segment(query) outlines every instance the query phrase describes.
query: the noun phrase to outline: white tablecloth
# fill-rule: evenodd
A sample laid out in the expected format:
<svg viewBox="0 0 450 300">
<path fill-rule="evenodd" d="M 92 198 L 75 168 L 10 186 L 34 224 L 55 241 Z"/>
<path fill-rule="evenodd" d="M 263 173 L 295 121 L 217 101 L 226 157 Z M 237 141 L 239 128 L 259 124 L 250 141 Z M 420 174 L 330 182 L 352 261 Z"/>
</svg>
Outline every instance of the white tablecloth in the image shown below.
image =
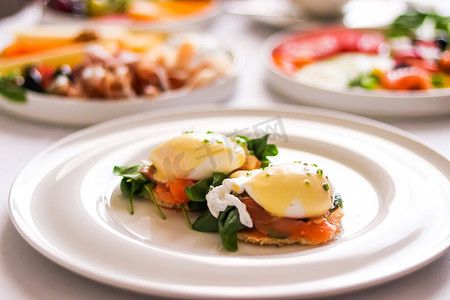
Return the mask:
<svg viewBox="0 0 450 300">
<path fill-rule="evenodd" d="M 77 275 L 59 266 L 40 254 L 24 241 L 16 230 L 9 217 L 8 210 L 8 193 L 14 179 L 27 162 L 43 149 L 59 139 L 77 130 L 77 128 L 67 128 L 28 122 L 0 112 L 0 242 L 0 299 L 159 299 L 158 297 L 146 296 L 104 285 Z M 274 30 L 240 16 L 222 15 L 208 30 L 242 46 L 246 60 L 244 70 L 235 94 L 229 101 L 229 105 L 237 107 L 248 106 L 257 107 L 261 105 L 280 103 L 294 104 L 268 91 L 263 82 L 263 68 L 259 56 L 259 48 L 262 43 Z M 330 299 L 450 299 L 450 252 L 447 253 L 430 264 L 406 276 L 381 285 L 329 298 Z M 436 118 L 401 120 L 381 120 L 415 135 L 422 141 L 435 149 L 450 159 L 450 116 Z"/>
</svg>

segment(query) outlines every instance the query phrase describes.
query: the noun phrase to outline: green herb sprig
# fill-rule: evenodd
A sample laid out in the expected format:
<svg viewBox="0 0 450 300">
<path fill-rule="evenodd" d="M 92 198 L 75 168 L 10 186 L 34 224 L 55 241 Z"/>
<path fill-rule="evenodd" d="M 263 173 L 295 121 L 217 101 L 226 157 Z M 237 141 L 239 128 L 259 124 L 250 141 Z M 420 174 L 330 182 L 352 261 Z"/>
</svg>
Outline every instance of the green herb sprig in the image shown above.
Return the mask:
<svg viewBox="0 0 450 300">
<path fill-rule="evenodd" d="M 120 183 L 120 189 L 124 194 L 129 196 L 130 208 L 129 207 L 130 214 L 134 214 L 134 205 L 133 203 L 134 197 L 148 195 L 157 208 L 160 215 L 165 220 L 165 216 L 160 208 L 153 194 L 152 190 L 156 184 L 152 182 L 144 175 L 140 172 L 142 165 L 134 165 L 132 166 L 114 166 L 113 173 L 119 176 L 123 177 Z"/>
<path fill-rule="evenodd" d="M 260 138 L 250 139 L 244 136 L 239 136 L 237 137 L 245 141 L 248 150 L 254 155 L 261 161 L 261 167 L 264 168 L 270 165 L 270 160 L 266 157 L 271 156 L 275 156 L 279 153 L 276 145 L 267 143 L 268 138 L 271 134 L 267 134 Z"/>
</svg>

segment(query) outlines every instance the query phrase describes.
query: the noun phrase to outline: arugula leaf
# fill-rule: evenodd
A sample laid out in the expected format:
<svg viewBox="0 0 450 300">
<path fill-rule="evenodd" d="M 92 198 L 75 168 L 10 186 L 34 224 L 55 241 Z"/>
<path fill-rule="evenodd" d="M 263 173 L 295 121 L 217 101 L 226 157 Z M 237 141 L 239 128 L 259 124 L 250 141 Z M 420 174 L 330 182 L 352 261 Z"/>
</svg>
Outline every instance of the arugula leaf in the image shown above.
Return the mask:
<svg viewBox="0 0 450 300">
<path fill-rule="evenodd" d="M 223 173 L 218 172 L 214 172 L 212 177 L 207 178 L 200 181 L 194 184 L 193 186 L 185 188 L 185 192 L 189 199 L 196 202 L 201 202 L 206 201 L 206 194 L 210 191 L 211 187 L 214 187 L 220 185 L 224 179 L 228 178 L 228 175 Z"/>
<path fill-rule="evenodd" d="M 21 87 L 17 84 L 17 77 L 16 79 L 13 75 L 9 75 L 4 77 L 0 78 L 0 94 L 10 101 L 20 103 L 26 103 L 27 98 L 26 97 L 26 89 L 25 89 Z"/>
<path fill-rule="evenodd" d="M 218 222 L 218 228 L 220 237 L 223 245 L 227 250 L 232 251 L 237 251 L 238 247 L 237 246 L 237 231 L 246 228 L 239 220 L 239 213 L 237 208 L 233 206 L 229 206 L 228 208 L 219 215 Z"/>
<path fill-rule="evenodd" d="M 140 172 L 141 166 L 139 165 L 133 165 L 135 166 L 125 167 L 115 166 L 112 173 L 123 177 L 120 184 L 120 188 L 123 193 L 129 196 L 130 204 L 130 214 L 134 214 L 134 210 L 133 201 L 134 196 L 142 196 L 149 193 L 147 192 L 152 189 L 146 189 L 145 185 L 151 181 L 148 178 Z"/>
<path fill-rule="evenodd" d="M 248 150 L 252 152 L 261 162 L 261 167 L 264 168 L 268 166 L 269 166 L 270 162 L 267 157 L 268 156 L 275 156 L 278 154 L 278 150 L 275 144 L 267 144 L 267 139 L 268 141 L 269 134 L 267 134 L 260 138 L 251 139 L 241 136 L 239 137 L 246 139 L 247 143 L 247 146 Z"/>
<path fill-rule="evenodd" d="M 219 227 L 217 218 L 213 216 L 209 210 L 205 210 L 197 219 L 192 225 L 192 229 L 202 232 L 214 232 L 218 231 Z"/>
</svg>

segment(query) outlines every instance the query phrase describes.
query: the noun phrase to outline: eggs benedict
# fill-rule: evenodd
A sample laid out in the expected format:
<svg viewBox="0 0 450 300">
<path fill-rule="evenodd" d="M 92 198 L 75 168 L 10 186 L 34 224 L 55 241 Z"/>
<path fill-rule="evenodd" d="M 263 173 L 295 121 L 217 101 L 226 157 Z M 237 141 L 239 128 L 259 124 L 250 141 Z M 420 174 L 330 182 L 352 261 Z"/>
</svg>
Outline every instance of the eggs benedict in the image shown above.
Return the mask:
<svg viewBox="0 0 450 300">
<path fill-rule="evenodd" d="M 200 132 L 188 131 L 165 142 L 153 149 L 148 159 L 139 165 L 128 167 L 115 166 L 114 170 L 115 174 L 123 177 L 120 186 L 123 193 L 129 196 L 130 202 L 130 213 L 133 213 L 133 196 L 144 196 L 150 198 L 156 206 L 186 210 L 206 210 L 206 201 L 205 196 L 209 190 L 210 186 L 215 186 L 221 184 L 223 179 L 228 177 L 230 173 L 240 169 L 251 170 L 266 166 L 269 162 L 266 156 L 274 156 L 279 152 L 274 144 L 267 144 L 268 134 L 260 138 L 251 139 L 242 136 L 230 137 L 214 132 Z M 191 204 L 198 201 L 197 205 Z M 160 214 L 164 217 L 161 209 Z"/>
<path fill-rule="evenodd" d="M 336 192 L 327 175 L 315 165 L 297 162 L 289 164 L 274 165 L 267 168 L 250 171 L 237 171 L 231 174 L 230 178 L 223 180 L 222 185 L 213 188 L 206 196 L 208 208 L 211 215 L 220 220 L 221 214 L 226 213 L 235 208 L 242 228 L 236 231 L 237 239 L 252 243 L 279 245 L 296 243 L 314 245 L 329 241 L 339 231 L 340 221 L 343 215 L 341 197 Z"/>
</svg>

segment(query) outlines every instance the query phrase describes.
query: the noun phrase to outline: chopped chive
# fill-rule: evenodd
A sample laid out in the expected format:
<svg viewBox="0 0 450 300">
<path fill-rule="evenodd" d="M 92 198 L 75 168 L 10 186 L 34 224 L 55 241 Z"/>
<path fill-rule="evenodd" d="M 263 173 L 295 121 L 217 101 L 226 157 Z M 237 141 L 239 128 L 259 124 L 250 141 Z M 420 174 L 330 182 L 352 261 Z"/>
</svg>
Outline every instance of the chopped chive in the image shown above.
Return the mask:
<svg viewBox="0 0 450 300">
<path fill-rule="evenodd" d="M 304 183 L 309 186 L 310 185 L 310 181 L 307 179 L 305 179 Z"/>
<path fill-rule="evenodd" d="M 323 186 L 324 190 L 327 191 L 329 190 L 329 185 L 326 183 L 324 183 Z"/>
<path fill-rule="evenodd" d="M 323 175 L 323 170 L 322 169 L 318 169 L 316 173 L 321 176 Z"/>
<path fill-rule="evenodd" d="M 203 142 L 205 143 L 209 143 L 211 141 L 207 139 L 204 139 Z"/>
</svg>

